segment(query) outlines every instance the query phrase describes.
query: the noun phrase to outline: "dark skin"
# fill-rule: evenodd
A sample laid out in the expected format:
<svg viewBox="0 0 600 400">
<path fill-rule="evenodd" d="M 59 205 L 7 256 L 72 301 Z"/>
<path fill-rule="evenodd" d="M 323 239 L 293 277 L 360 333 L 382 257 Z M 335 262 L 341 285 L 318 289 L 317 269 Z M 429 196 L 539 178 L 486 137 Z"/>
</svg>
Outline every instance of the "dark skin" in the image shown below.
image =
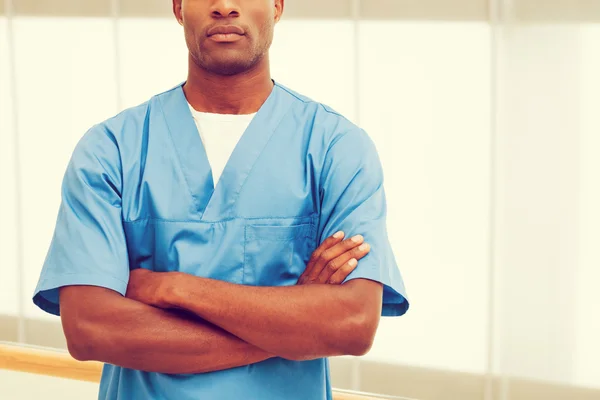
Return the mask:
<svg viewBox="0 0 600 400">
<path fill-rule="evenodd" d="M 68 286 L 60 288 L 60 309 L 63 328 L 71 356 L 82 361 L 94 360 L 137 370 L 174 374 L 203 373 L 238 367 L 266 360 L 277 355 L 247 342 L 219 327 L 180 309 L 173 309 L 165 300 L 176 287 L 170 287 L 167 283 L 174 280 L 185 280 L 193 276 L 179 273 L 157 273 L 141 269 L 132 270 L 126 297 L 108 289 L 89 286 Z M 314 252 L 297 285 L 333 286 L 332 279 L 342 279 L 355 269 L 358 261 L 369 253 L 370 249 L 358 250 L 363 240 L 355 241 L 332 236 L 324 241 Z M 303 359 L 311 358 L 306 354 Z"/>
<path fill-rule="evenodd" d="M 357 242 L 342 237 L 327 238 L 315 251 L 297 285 L 289 287 L 252 287 L 211 280 L 177 272 L 161 273 L 132 268 L 126 297 L 105 288 L 85 286 L 68 286 L 60 289 L 61 317 L 70 353 L 79 360 L 96 360 L 133 369 L 166 373 L 203 373 L 247 365 L 277 356 L 295 360 L 305 360 L 336 355 L 361 355 L 367 352 L 372 343 L 381 313 L 382 284 L 359 278 L 340 284 L 370 250 L 369 246 L 360 247 L 364 239 L 359 236 Z M 245 114 L 257 112 L 273 89 L 269 68 L 268 50 L 273 38 L 273 29 L 283 13 L 284 0 L 173 0 L 173 12 L 184 30 L 189 52 L 189 74 L 183 89 L 190 104 L 198 111 L 218 113 Z"/>
<path fill-rule="evenodd" d="M 268 97 L 273 87 L 271 78 L 268 51 L 273 39 L 274 26 L 280 20 L 284 7 L 284 0 L 225 0 L 217 1 L 195 0 L 173 0 L 173 12 L 178 21 L 184 28 L 186 42 L 189 50 L 188 67 L 188 78 L 183 90 L 190 104 L 198 111 L 226 114 L 248 114 L 256 112 Z M 225 41 L 210 35 L 216 26 L 238 28 L 243 34 Z"/>
</svg>

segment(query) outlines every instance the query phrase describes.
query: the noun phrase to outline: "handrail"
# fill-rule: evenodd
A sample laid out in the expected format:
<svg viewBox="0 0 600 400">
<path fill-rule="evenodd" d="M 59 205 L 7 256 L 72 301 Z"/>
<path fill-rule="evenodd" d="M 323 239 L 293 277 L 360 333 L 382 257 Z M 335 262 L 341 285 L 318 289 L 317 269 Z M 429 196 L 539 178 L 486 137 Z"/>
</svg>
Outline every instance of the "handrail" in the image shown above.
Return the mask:
<svg viewBox="0 0 600 400">
<path fill-rule="evenodd" d="M 94 361 L 87 361 L 83 362 L 75 360 L 67 352 L 56 350 L 51 350 L 38 347 L 5 343 L 0 343 L 0 369 L 51 376 L 89 382 L 99 383 L 102 370 L 102 363 Z M 334 390 L 334 400 L 381 400 L 381 397 L 374 397 L 352 392 Z"/>
<path fill-rule="evenodd" d="M 24 372 L 90 382 L 99 383 L 102 369 L 102 363 L 91 361 L 81 362 L 74 359 L 66 352 L 45 349 L 29 346 L 13 345 L 0 343 L 0 369 Z"/>
</svg>

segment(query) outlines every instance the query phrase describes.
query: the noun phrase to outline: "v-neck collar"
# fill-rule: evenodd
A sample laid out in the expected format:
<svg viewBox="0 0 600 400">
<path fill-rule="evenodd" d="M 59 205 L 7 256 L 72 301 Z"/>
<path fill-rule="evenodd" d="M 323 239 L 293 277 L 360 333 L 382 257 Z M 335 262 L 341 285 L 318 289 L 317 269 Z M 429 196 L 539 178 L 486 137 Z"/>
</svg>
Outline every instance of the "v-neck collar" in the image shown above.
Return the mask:
<svg viewBox="0 0 600 400">
<path fill-rule="evenodd" d="M 234 206 L 242 187 L 254 165 L 292 103 L 291 98 L 276 82 L 269 96 L 260 108 L 239 140 L 224 168 L 215 189 L 210 163 L 183 90 L 183 83 L 158 96 L 171 138 L 175 147 L 184 176 L 194 202 L 195 211 L 203 221 L 218 221 L 235 217 Z"/>
</svg>

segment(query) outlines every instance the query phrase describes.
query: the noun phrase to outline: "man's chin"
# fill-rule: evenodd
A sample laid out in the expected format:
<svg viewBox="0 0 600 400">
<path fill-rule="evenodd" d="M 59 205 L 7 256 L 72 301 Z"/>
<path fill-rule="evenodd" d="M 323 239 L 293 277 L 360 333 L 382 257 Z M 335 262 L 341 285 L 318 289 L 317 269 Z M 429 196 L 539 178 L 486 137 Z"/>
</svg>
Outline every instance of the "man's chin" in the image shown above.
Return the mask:
<svg viewBox="0 0 600 400">
<path fill-rule="evenodd" d="M 242 54 L 238 49 L 223 49 L 218 52 L 216 57 L 206 57 L 201 63 L 204 69 L 216 75 L 229 76 L 240 74 L 248 71 L 256 65 L 257 61 L 249 58 L 247 54 Z"/>
<path fill-rule="evenodd" d="M 214 59 L 205 66 L 208 71 L 217 75 L 230 76 L 240 74 L 245 72 L 252 68 L 253 64 L 245 60 L 229 58 L 230 59 L 216 60 Z"/>
</svg>

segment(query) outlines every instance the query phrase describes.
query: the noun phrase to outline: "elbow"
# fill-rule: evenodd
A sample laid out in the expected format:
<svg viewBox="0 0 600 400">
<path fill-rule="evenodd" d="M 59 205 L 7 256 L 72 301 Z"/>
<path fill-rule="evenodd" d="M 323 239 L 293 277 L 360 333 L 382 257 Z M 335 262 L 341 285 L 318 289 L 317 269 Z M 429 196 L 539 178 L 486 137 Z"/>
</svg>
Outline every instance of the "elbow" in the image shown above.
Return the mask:
<svg viewBox="0 0 600 400">
<path fill-rule="evenodd" d="M 103 356 L 112 343 L 117 342 L 113 337 L 114 325 L 110 319 L 114 312 L 116 301 L 121 296 L 111 293 L 109 289 L 81 286 L 66 286 L 61 288 L 59 293 L 60 316 L 69 354 L 75 359 L 81 361 L 100 360 L 97 356 Z"/>
<path fill-rule="evenodd" d="M 70 341 L 67 341 L 67 348 L 69 353 L 72 358 L 78 361 L 89 361 L 92 359 L 89 357 Z"/>
<path fill-rule="evenodd" d="M 345 330 L 346 334 L 345 347 L 343 350 L 344 355 L 359 356 L 364 356 L 370 351 L 373 345 L 379 321 L 379 315 L 373 315 L 372 313 L 362 312 L 349 319 L 348 324 Z"/>
<path fill-rule="evenodd" d="M 372 346 L 372 342 L 370 343 L 367 341 L 361 341 L 353 345 L 348 348 L 347 355 L 355 356 L 357 357 L 367 355 L 370 350 Z"/>
<path fill-rule="evenodd" d="M 324 357 L 349 355 L 354 356 L 362 356 L 367 354 L 372 347 L 379 320 L 379 315 L 366 312 L 360 312 L 346 316 L 341 320 L 334 324 L 327 323 L 328 328 L 323 333 L 323 339 L 318 341 L 326 346 L 314 346 L 307 348 L 294 347 L 278 354 L 285 359 L 295 361 L 306 361 Z"/>
<path fill-rule="evenodd" d="M 94 360 L 93 353 L 93 349 L 91 337 L 88 333 L 90 330 L 85 327 L 86 323 L 82 321 L 69 321 L 67 322 L 63 321 L 63 329 L 67 344 L 67 349 L 71 357 L 79 361 L 87 361 Z"/>
<path fill-rule="evenodd" d="M 345 352 L 346 355 L 357 356 L 363 356 L 367 354 L 371 349 L 374 342 L 374 336 L 367 332 L 367 333 L 360 332 L 355 334 L 351 341 L 347 345 Z"/>
</svg>

